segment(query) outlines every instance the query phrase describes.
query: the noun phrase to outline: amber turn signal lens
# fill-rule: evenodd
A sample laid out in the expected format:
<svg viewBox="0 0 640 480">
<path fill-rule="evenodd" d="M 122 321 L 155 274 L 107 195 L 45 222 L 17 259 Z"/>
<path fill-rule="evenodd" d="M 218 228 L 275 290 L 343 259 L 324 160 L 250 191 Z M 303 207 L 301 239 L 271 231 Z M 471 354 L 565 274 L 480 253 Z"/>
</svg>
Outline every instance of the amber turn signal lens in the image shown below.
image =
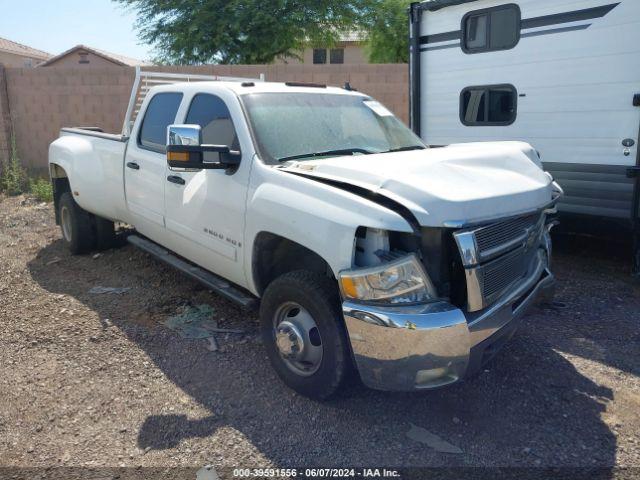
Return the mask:
<svg viewBox="0 0 640 480">
<path fill-rule="evenodd" d="M 187 152 L 167 152 L 167 157 L 169 161 L 176 161 L 187 162 L 189 159 L 189 153 Z"/>
<path fill-rule="evenodd" d="M 347 277 L 343 277 L 341 280 L 343 292 L 350 298 L 358 298 L 358 292 L 355 283 L 352 278 Z"/>
</svg>

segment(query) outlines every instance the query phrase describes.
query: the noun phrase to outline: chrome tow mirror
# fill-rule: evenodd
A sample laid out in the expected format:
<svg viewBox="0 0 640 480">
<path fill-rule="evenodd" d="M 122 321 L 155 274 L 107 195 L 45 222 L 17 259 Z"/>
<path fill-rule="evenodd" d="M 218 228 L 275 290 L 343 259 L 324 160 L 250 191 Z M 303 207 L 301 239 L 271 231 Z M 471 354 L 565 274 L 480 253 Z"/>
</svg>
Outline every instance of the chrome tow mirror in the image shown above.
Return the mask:
<svg viewBox="0 0 640 480">
<path fill-rule="evenodd" d="M 167 162 L 171 168 L 192 169 L 227 169 L 235 167 L 240 163 L 241 155 L 240 151 L 233 151 L 229 146 L 201 144 L 202 134 L 200 125 L 169 125 L 167 129 Z"/>
</svg>

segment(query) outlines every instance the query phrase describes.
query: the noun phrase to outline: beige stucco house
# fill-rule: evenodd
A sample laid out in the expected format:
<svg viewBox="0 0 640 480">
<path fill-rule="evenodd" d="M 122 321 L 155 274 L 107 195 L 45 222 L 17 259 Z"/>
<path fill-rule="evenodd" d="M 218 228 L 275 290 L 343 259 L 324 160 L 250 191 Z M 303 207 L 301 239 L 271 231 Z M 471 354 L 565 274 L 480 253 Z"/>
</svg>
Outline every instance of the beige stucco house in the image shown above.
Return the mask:
<svg viewBox="0 0 640 480">
<path fill-rule="evenodd" d="M 0 37 L 0 64 L 6 67 L 33 67 L 49 59 L 52 55 L 46 52 L 32 48 L 22 44 Z"/>
<path fill-rule="evenodd" d="M 149 64 L 144 61 L 105 51 L 83 45 L 78 45 L 49 59 L 45 62 L 37 66 L 40 67 L 85 67 L 89 68 L 119 66 L 144 66 Z"/>
<path fill-rule="evenodd" d="M 364 35 L 358 32 L 350 32 L 341 35 L 337 43 L 331 47 L 309 47 L 299 54 L 301 59 L 293 57 L 282 57 L 276 60 L 275 64 L 298 64 L 302 63 L 311 65 L 334 64 L 365 64 L 369 62 L 364 48 L 365 44 L 365 40 Z"/>
</svg>

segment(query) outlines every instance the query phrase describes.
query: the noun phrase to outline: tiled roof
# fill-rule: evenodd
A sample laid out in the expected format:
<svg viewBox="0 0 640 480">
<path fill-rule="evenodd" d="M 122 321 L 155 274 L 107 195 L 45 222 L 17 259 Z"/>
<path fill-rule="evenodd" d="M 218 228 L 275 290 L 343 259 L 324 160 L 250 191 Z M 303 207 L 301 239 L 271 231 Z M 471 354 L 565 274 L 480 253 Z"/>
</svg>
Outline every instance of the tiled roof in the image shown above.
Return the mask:
<svg viewBox="0 0 640 480">
<path fill-rule="evenodd" d="M 360 31 L 350 31 L 344 32 L 339 34 L 339 42 L 360 42 L 366 40 L 366 34 Z"/>
<path fill-rule="evenodd" d="M 144 61 L 121 55 L 93 48 L 93 51 L 103 55 L 103 56 L 111 58 L 129 66 L 140 66 L 151 65 Z"/>
<path fill-rule="evenodd" d="M 52 55 L 46 52 L 32 48 L 22 44 L 0 37 L 0 51 L 14 54 L 30 58 L 41 60 L 45 60 L 50 59 Z"/>
<path fill-rule="evenodd" d="M 76 51 L 81 50 L 89 52 L 107 59 L 121 66 L 144 66 L 150 64 L 141 60 L 140 60 L 109 52 L 84 45 L 77 45 L 49 59 L 38 66 L 46 66 L 54 63 L 61 58 L 66 56 Z"/>
</svg>

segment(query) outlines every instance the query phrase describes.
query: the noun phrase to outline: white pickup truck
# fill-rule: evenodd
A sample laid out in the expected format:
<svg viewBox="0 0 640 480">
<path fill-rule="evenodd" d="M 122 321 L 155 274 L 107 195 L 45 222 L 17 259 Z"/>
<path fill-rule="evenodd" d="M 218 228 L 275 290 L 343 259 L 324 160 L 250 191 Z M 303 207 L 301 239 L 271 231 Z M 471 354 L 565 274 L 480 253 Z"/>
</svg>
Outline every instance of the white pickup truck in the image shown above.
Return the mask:
<svg viewBox="0 0 640 480">
<path fill-rule="evenodd" d="M 351 371 L 357 371 L 364 384 L 373 388 L 405 391 L 435 388 L 457 382 L 477 371 L 513 333 L 525 310 L 553 285 L 548 215 L 561 193 L 551 177 L 541 169 L 539 155 L 530 145 L 514 142 L 454 145 L 430 149 L 379 102 L 349 88 L 332 88 L 321 85 L 234 80 L 173 82 L 146 89 L 139 83 L 162 83 L 152 74 L 138 74 L 122 134 L 105 134 L 95 128 L 65 128 L 49 148 L 49 166 L 55 194 L 56 219 L 73 254 L 113 246 L 114 222 L 123 222 L 136 228 L 128 241 L 176 267 L 243 307 L 259 306 L 262 333 L 268 357 L 283 382 L 303 395 L 325 399 L 339 389 Z"/>
</svg>

